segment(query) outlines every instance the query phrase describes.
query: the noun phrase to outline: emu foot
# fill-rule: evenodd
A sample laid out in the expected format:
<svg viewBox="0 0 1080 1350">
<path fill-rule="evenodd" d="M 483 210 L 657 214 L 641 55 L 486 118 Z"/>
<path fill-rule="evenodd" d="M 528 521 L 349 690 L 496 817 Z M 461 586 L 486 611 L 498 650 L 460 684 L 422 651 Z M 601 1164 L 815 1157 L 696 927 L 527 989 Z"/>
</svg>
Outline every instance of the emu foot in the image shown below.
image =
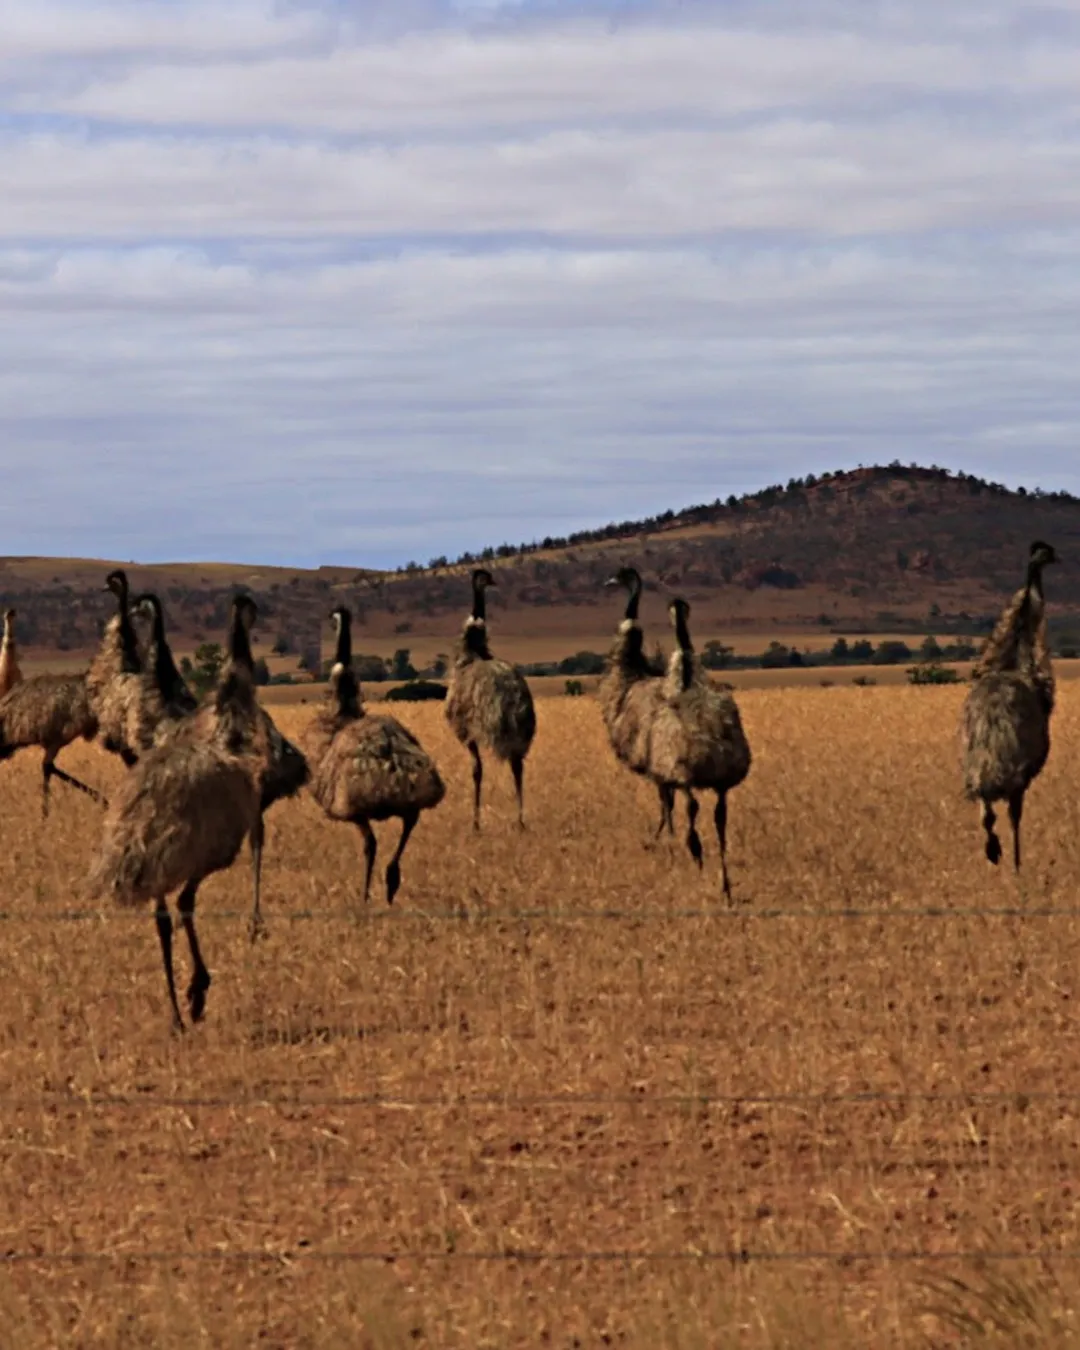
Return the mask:
<svg viewBox="0 0 1080 1350">
<path fill-rule="evenodd" d="M 206 995 L 211 983 L 211 977 L 208 971 L 203 970 L 194 972 L 186 993 L 192 1021 L 197 1022 L 201 1020 L 205 1011 Z"/>
</svg>

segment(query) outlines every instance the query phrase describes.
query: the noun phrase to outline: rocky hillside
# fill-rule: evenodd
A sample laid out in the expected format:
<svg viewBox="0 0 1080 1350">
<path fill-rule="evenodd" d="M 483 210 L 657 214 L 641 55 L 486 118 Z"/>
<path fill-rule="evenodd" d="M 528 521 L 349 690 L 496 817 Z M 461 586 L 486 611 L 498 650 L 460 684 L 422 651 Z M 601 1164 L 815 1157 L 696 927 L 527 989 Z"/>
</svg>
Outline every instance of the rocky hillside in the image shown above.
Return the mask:
<svg viewBox="0 0 1080 1350">
<path fill-rule="evenodd" d="M 581 637 L 611 630 L 612 599 L 601 583 L 622 562 L 637 564 L 658 600 L 649 602 L 651 622 L 663 622 L 659 596 L 684 593 L 694 605 L 696 631 L 826 628 L 877 631 L 973 631 L 1019 583 L 1029 542 L 1039 536 L 1053 541 L 1064 561 L 1049 583 L 1053 607 L 1061 622 L 1080 621 L 1080 500 L 1062 493 L 1014 492 L 972 477 L 896 464 L 789 482 L 740 499 L 733 498 L 561 539 L 487 548 L 481 553 L 386 573 L 338 567 L 312 571 L 197 564 L 128 567 L 134 586 L 161 592 L 180 644 L 220 636 L 230 596 L 239 585 L 253 591 L 261 607 L 263 642 L 301 650 L 316 639 L 330 606 L 342 598 L 351 604 L 371 646 L 410 643 L 407 635 L 452 637 L 468 602 L 468 569 L 482 559 L 500 582 L 493 608 L 501 632 L 564 646 Z M 92 646 L 110 603 L 100 590 L 109 562 L 94 560 L 0 558 L 0 603 L 18 607 L 20 635 L 29 649 L 80 652 Z"/>
</svg>

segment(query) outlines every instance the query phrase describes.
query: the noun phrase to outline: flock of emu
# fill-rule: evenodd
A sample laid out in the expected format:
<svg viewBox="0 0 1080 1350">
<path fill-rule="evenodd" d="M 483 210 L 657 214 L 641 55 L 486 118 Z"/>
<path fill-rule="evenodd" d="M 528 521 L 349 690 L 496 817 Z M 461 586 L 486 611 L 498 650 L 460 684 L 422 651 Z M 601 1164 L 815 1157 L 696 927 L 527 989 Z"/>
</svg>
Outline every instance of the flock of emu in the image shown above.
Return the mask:
<svg viewBox="0 0 1080 1350">
<path fill-rule="evenodd" d="M 104 801 L 99 793 L 57 766 L 58 752 L 81 737 L 119 756 L 130 770 L 106 810 L 101 847 L 91 870 L 88 893 L 132 906 L 152 899 L 175 1027 L 184 1028 L 174 980 L 169 895 L 178 891 L 177 909 L 189 946 L 193 971 L 186 995 L 192 1021 L 201 1019 L 211 978 L 201 955 L 194 919 L 197 890 L 205 877 L 231 866 L 246 839 L 250 842 L 253 880 L 252 939 L 261 932 L 260 885 L 265 811 L 306 785 L 329 818 L 356 824 L 365 840 L 364 899 L 368 898 L 378 845 L 371 823 L 400 818 L 402 831 L 385 875 L 387 901 L 392 903 L 401 883 L 401 857 L 422 812 L 440 804 L 446 792 L 436 766 L 414 735 L 392 716 L 367 713 L 352 666 L 350 610 L 340 605 L 331 612 L 337 645 L 325 701 L 294 747 L 257 701 L 250 636 L 257 609 L 250 597 L 239 594 L 232 603 L 227 655 L 216 686 L 200 703 L 188 689 L 168 649 L 160 600 L 150 592 L 131 598 L 125 572 L 113 571 L 105 583 L 118 602 L 95 657 L 85 673 L 21 677 L 13 632 L 14 610 L 6 613 L 0 659 L 0 761 L 31 745 L 43 749 L 43 813 L 48 813 L 52 777 Z M 692 646 L 687 602 L 674 598 L 668 607 L 676 644 L 666 671 L 654 669 L 646 656 L 639 612 L 643 584 L 636 570 L 624 567 L 606 584 L 626 588 L 628 599 L 597 695 L 612 749 L 627 768 L 655 783 L 661 808 L 657 834 L 672 832 L 676 794 L 683 791 L 687 805 L 687 848 L 702 866 L 696 791 L 713 790 L 723 891 L 731 899 L 727 860 L 727 793 L 747 778 L 752 756 L 733 695 L 713 685 Z M 966 794 L 979 805 L 987 859 L 996 864 L 1001 856 L 992 803 L 1006 801 L 1013 830 L 1015 868 L 1020 869 L 1020 829 L 1025 793 L 1047 760 L 1054 687 L 1046 630 L 1043 569 L 1057 560 L 1052 547 L 1037 540 L 1031 547 L 1025 583 L 1008 605 L 979 657 L 961 719 Z M 484 749 L 511 766 L 520 825 L 524 826 L 524 765 L 536 731 L 535 709 L 527 682 L 514 666 L 493 656 L 487 638 L 485 592 L 495 581 L 487 570 L 472 573 L 473 604 L 456 652 L 445 709 L 450 727 L 472 756 L 474 825 L 479 830 Z M 135 615 L 149 619 L 148 638 L 140 642 Z"/>
</svg>

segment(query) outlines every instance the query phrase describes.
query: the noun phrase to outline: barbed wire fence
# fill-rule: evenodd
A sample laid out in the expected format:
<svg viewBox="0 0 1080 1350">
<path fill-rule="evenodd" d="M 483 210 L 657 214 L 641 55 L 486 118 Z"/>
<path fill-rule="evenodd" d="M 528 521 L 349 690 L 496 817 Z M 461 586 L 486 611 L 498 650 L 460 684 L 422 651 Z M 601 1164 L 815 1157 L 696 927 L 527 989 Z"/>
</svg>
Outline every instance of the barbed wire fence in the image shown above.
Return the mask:
<svg viewBox="0 0 1080 1350">
<path fill-rule="evenodd" d="M 537 908 L 501 909 L 495 904 L 478 904 L 449 909 L 337 907 L 267 910 L 267 922 L 295 923 L 352 921 L 396 924 L 438 922 L 485 925 L 533 922 L 595 922 L 662 923 L 705 920 L 731 925 L 786 920 L 819 921 L 864 921 L 996 919 L 1080 919 L 1080 906 L 899 906 L 880 907 L 840 906 L 829 908 L 755 908 L 750 905 L 693 909 Z M 150 909 L 90 909 L 0 910 L 0 923 L 27 924 L 62 923 L 145 923 Z M 198 922 L 248 920 L 250 910 L 218 909 L 208 906 L 199 910 Z"/>
</svg>

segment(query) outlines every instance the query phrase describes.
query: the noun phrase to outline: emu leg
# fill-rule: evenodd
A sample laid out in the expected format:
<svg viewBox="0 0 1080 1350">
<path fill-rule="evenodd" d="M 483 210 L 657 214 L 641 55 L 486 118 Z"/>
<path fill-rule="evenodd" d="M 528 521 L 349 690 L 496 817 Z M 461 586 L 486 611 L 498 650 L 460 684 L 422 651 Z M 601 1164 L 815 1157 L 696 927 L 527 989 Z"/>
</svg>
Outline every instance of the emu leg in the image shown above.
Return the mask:
<svg viewBox="0 0 1080 1350">
<path fill-rule="evenodd" d="M 521 829 L 525 829 L 523 794 L 524 757 L 514 753 L 510 759 L 518 806 L 518 824 Z"/>
<path fill-rule="evenodd" d="M 996 865 L 1000 860 L 1002 852 L 1001 845 L 995 831 L 995 824 L 996 818 L 991 802 L 983 800 L 980 804 L 980 819 L 986 834 L 985 847 L 985 854 L 990 863 Z"/>
<path fill-rule="evenodd" d="M 473 824 L 474 830 L 479 831 L 480 827 L 480 812 L 483 771 L 482 761 L 479 749 L 475 742 L 469 741 L 468 748 L 473 759 L 473 769 L 472 773 L 474 786 L 474 815 Z"/>
<path fill-rule="evenodd" d="M 1014 856 L 1014 870 L 1019 873 L 1021 865 L 1021 823 L 1024 801 L 1024 791 L 1022 790 L 1011 795 L 1008 804 L 1009 816 L 1013 834 Z"/>
<path fill-rule="evenodd" d="M 370 824 L 366 819 L 360 818 L 356 822 L 364 837 L 365 861 L 365 870 L 363 894 L 364 903 L 368 903 L 370 886 L 377 850 L 377 842 L 375 834 Z"/>
<path fill-rule="evenodd" d="M 191 978 L 186 994 L 193 1023 L 201 1020 L 205 1010 L 206 995 L 211 983 L 211 976 L 202 958 L 194 923 L 195 900 L 199 882 L 192 880 L 186 885 L 177 902 L 182 924 L 188 940 L 193 969 Z"/>
<path fill-rule="evenodd" d="M 696 821 L 700 808 L 691 790 L 686 789 L 687 801 L 688 830 L 686 840 L 688 848 L 694 860 L 700 868 L 703 864 L 703 851 L 700 837 L 696 828 Z"/>
<path fill-rule="evenodd" d="M 43 818 L 48 816 L 50 800 L 50 780 L 54 777 L 81 791 L 103 805 L 107 806 L 107 802 L 101 793 L 85 784 L 60 768 L 54 761 L 58 751 L 52 752 L 46 751 L 43 763 Z"/>
<path fill-rule="evenodd" d="M 155 914 L 156 925 L 160 943 L 168 990 L 174 1017 L 174 1029 L 181 1032 L 184 1028 L 176 993 L 172 954 L 172 941 L 173 925 L 165 897 L 159 897 Z"/>
<path fill-rule="evenodd" d="M 260 814 L 250 833 L 250 843 L 252 862 L 253 890 L 253 907 L 249 927 L 250 942 L 255 943 L 259 937 L 265 936 L 265 926 L 261 913 L 261 870 L 262 852 L 265 834 L 263 818 Z"/>
<path fill-rule="evenodd" d="M 660 815 L 658 824 L 654 833 L 645 845 L 646 849 L 652 849 L 658 842 L 666 829 L 669 835 L 674 835 L 673 819 L 674 801 L 674 790 L 667 785 L 658 783 L 657 788 L 660 806 Z"/>
<path fill-rule="evenodd" d="M 720 859 L 723 893 L 730 903 L 732 896 L 726 859 L 727 809 L 726 793 L 718 790 L 714 814 L 714 818 L 720 853 Z"/>
<path fill-rule="evenodd" d="M 673 815 L 675 799 L 674 789 L 667 785 L 658 785 L 661 814 L 655 837 L 659 839 L 666 829 L 669 835 L 673 835 L 674 831 L 673 820 Z"/>
<path fill-rule="evenodd" d="M 419 812 L 414 809 L 403 813 L 402 819 L 402 831 L 394 854 L 387 868 L 386 876 L 387 896 L 387 903 L 392 904 L 400 885 L 400 861 L 409 838 L 419 819 Z"/>
</svg>

